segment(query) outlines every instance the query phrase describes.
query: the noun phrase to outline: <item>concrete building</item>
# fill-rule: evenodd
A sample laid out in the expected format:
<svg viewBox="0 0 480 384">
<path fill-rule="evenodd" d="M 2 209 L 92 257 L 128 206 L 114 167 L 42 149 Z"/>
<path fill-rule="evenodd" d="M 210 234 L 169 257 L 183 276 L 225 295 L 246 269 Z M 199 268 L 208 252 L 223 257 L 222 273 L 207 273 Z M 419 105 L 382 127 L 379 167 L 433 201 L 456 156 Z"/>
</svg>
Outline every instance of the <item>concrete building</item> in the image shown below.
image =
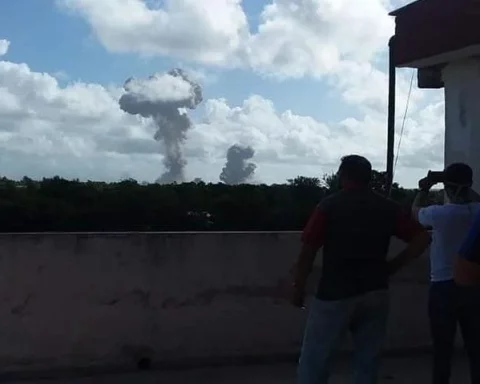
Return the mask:
<svg viewBox="0 0 480 384">
<path fill-rule="evenodd" d="M 465 162 L 472 166 L 475 180 L 474 189 L 480 192 L 480 30 L 477 25 L 480 14 L 480 3 L 475 0 L 419 0 L 391 13 L 396 19 L 396 30 L 391 46 L 393 50 L 393 64 L 398 67 L 409 67 L 418 69 L 419 86 L 423 88 L 445 88 L 445 166 L 455 162 Z"/>
</svg>

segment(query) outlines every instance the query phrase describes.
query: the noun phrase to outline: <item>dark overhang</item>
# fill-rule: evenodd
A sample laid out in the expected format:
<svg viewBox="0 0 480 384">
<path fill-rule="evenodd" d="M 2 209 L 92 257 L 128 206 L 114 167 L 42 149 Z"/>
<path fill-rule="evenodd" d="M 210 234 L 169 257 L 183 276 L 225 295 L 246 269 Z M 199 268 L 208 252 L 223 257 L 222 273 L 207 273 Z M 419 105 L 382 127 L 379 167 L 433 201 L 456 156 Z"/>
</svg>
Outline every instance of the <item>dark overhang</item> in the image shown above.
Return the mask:
<svg viewBox="0 0 480 384">
<path fill-rule="evenodd" d="M 394 45 L 394 62 L 397 67 L 404 67 L 425 68 L 444 64 L 450 61 L 480 55 L 480 0 L 418 0 L 390 13 L 394 17 L 396 23 Z"/>
</svg>

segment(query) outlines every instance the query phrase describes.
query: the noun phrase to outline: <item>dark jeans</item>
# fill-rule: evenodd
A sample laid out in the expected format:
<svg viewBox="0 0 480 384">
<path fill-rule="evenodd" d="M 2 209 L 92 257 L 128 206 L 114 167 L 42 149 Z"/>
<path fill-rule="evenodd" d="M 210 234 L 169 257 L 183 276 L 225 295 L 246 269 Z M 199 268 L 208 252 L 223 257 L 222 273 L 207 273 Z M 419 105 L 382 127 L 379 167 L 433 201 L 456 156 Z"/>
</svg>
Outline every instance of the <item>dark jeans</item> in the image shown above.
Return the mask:
<svg viewBox="0 0 480 384">
<path fill-rule="evenodd" d="M 336 301 L 324 301 L 316 299 L 312 302 L 306 327 L 299 365 L 299 384 L 327 384 L 329 379 L 333 353 L 343 335 L 350 330 L 353 336 L 355 347 L 355 384 L 377 384 L 379 360 L 385 338 L 389 305 L 389 295 L 387 290 L 371 292 L 348 299 Z"/>
<path fill-rule="evenodd" d="M 480 288 L 459 287 L 452 281 L 431 283 L 429 298 L 429 317 L 434 350 L 433 357 L 433 367 L 432 384 L 450 384 L 451 369 L 457 325 L 459 324 L 470 364 L 471 384 L 480 384 Z"/>
</svg>

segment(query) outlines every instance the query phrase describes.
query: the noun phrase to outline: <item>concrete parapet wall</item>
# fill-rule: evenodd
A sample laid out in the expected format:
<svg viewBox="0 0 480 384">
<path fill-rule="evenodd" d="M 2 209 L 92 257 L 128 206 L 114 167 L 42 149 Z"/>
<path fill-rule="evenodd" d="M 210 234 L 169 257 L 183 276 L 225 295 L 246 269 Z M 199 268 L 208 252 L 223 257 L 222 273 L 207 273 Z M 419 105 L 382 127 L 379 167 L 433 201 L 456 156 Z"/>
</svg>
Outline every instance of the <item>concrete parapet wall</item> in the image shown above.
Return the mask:
<svg viewBox="0 0 480 384">
<path fill-rule="evenodd" d="M 80 234 L 0 234 L 0 365 L 8 369 L 42 369 L 96 365 L 131 364 L 141 357 L 149 357 L 157 361 L 180 361 L 200 359 L 220 359 L 244 356 L 257 357 L 296 353 L 299 348 L 306 313 L 289 306 L 282 296 L 281 288 L 299 249 L 299 234 L 293 232 L 271 233 L 102 233 Z M 430 344 L 426 313 L 428 278 L 428 262 L 425 256 L 410 266 L 393 280 L 391 288 L 392 305 L 388 349 L 423 347 Z M 401 243 L 393 241 L 392 254 L 401 249 Z M 312 281 L 312 291 L 320 269 L 317 265 Z M 348 339 L 342 349 L 351 348 Z"/>
</svg>

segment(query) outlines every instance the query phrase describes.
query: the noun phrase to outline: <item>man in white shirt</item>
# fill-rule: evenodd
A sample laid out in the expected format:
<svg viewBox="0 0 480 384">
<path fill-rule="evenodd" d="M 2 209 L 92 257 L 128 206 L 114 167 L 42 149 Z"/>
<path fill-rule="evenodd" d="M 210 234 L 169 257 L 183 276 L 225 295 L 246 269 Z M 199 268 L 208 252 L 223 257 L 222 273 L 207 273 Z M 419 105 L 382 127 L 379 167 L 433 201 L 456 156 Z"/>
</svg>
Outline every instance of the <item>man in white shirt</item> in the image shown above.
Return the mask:
<svg viewBox="0 0 480 384">
<path fill-rule="evenodd" d="M 459 315 L 458 304 L 458 288 L 454 282 L 454 266 L 457 254 L 476 216 L 480 211 L 480 203 L 472 202 L 472 194 L 471 190 L 473 174 L 472 170 L 468 165 L 461 163 L 456 163 L 447 167 L 437 180 L 431 177 L 427 177 L 419 181 L 419 191 L 412 208 L 412 212 L 415 218 L 424 226 L 432 229 L 432 240 L 430 253 L 431 281 L 429 296 L 429 317 L 434 350 L 432 384 L 446 384 L 450 383 L 451 367 L 451 360 L 453 354 L 457 322 L 460 326 L 463 338 L 468 341 L 470 328 L 467 324 L 471 323 L 465 314 Z M 480 345 L 466 341 L 466 347 L 470 360 L 472 379 L 472 383 L 480 383 L 480 362 L 478 358 Z M 446 204 L 425 206 L 425 202 L 431 187 L 438 182 L 443 182 L 447 199 Z"/>
</svg>

